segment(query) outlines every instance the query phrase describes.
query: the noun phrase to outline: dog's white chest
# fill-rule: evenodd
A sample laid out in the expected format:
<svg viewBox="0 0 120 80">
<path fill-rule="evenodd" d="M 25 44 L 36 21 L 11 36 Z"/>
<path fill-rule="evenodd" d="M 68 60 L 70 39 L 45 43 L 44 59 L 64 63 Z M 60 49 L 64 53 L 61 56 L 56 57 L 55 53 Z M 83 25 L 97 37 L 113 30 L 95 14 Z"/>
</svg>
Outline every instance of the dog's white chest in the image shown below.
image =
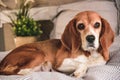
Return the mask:
<svg viewBox="0 0 120 80">
<path fill-rule="evenodd" d="M 80 64 L 88 62 L 88 60 L 86 56 L 85 55 L 82 55 L 78 56 L 79 57 L 72 59 L 74 58 L 68 58 L 64 59 L 63 63 L 62 64 L 58 69 L 59 71 L 66 72 L 71 72 L 77 69 L 79 65 Z"/>
<path fill-rule="evenodd" d="M 104 65 L 106 62 L 101 54 L 96 52 L 97 51 L 93 51 L 91 55 L 91 56 L 88 57 L 88 61 L 89 60 L 87 64 L 89 68 L 90 67 L 100 65 Z"/>
<path fill-rule="evenodd" d="M 64 59 L 63 63 L 62 64 L 58 69 L 59 71 L 66 72 L 72 72 L 79 68 L 80 67 L 90 67 L 98 65 L 102 65 L 106 63 L 106 62 L 101 54 L 94 52 L 93 51 L 93 55 L 92 53 L 89 57 L 84 56 L 86 55 L 81 55 L 76 58 L 72 59 L 74 58 L 68 58 Z"/>
</svg>

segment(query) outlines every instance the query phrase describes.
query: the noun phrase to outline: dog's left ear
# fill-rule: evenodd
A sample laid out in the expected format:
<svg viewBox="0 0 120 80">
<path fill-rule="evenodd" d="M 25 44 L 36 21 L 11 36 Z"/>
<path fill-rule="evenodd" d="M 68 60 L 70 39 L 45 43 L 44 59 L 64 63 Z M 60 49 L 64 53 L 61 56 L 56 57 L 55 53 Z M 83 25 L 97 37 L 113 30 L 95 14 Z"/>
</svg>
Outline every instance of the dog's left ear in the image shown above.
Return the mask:
<svg viewBox="0 0 120 80">
<path fill-rule="evenodd" d="M 100 52 L 101 50 L 100 54 L 101 52 L 103 56 L 106 61 L 109 60 L 109 49 L 108 51 L 109 46 L 113 43 L 114 39 L 114 34 L 113 30 L 112 30 L 110 25 L 105 19 L 101 18 L 102 24 L 102 28 L 100 36 L 100 43 L 101 47 Z"/>
<path fill-rule="evenodd" d="M 76 49 L 78 49 L 80 45 L 80 36 L 76 29 L 76 19 L 72 19 L 67 25 L 62 35 L 61 39 L 62 43 L 64 46 L 66 48 L 71 51 L 76 51 Z"/>
</svg>

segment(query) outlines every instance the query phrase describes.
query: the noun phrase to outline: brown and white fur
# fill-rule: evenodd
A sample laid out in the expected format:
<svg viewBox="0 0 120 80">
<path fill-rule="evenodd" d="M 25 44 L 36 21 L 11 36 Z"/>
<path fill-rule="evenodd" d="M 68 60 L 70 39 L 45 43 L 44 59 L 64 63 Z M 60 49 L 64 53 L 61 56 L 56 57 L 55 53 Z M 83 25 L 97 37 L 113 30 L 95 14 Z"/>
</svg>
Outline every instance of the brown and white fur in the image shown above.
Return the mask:
<svg viewBox="0 0 120 80">
<path fill-rule="evenodd" d="M 61 39 L 55 39 L 44 41 L 33 43 L 23 45 L 17 48 L 12 51 L 1 61 L 0 66 L 0 74 L 3 75 L 22 74 L 26 74 L 33 71 L 49 71 L 52 69 L 62 72 L 67 73 L 71 73 L 73 72 L 76 77 L 80 77 L 83 76 L 88 68 L 89 67 L 95 66 L 98 65 L 104 65 L 109 59 L 109 53 L 108 49 L 109 47 L 112 43 L 114 38 L 114 34 L 108 22 L 95 12 L 91 11 L 83 11 L 85 12 L 81 12 L 74 17 L 68 24 L 65 29 L 62 35 Z"/>
</svg>

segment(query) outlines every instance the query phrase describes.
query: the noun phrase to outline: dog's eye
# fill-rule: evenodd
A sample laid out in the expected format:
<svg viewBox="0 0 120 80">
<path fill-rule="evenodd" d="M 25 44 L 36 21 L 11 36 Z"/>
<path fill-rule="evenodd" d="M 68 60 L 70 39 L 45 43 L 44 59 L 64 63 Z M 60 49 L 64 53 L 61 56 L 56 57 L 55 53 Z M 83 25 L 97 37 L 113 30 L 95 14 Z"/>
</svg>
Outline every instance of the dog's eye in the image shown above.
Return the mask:
<svg viewBox="0 0 120 80">
<path fill-rule="evenodd" d="M 94 25 L 95 28 L 99 28 L 100 24 L 99 22 L 96 22 Z"/>
<path fill-rule="evenodd" d="M 80 23 L 78 26 L 79 31 L 80 30 L 83 30 L 85 27 L 83 23 Z"/>
</svg>

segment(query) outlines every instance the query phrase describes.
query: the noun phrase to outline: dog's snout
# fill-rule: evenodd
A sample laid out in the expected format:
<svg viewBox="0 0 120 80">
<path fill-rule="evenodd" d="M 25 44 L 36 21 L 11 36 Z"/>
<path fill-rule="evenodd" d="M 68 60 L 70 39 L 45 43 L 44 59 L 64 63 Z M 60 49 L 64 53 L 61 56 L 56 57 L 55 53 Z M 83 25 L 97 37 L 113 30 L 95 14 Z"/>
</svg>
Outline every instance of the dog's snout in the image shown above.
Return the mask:
<svg viewBox="0 0 120 80">
<path fill-rule="evenodd" d="M 95 39 L 95 36 L 93 35 L 88 35 L 86 38 L 87 41 L 91 43 L 93 43 Z"/>
</svg>

